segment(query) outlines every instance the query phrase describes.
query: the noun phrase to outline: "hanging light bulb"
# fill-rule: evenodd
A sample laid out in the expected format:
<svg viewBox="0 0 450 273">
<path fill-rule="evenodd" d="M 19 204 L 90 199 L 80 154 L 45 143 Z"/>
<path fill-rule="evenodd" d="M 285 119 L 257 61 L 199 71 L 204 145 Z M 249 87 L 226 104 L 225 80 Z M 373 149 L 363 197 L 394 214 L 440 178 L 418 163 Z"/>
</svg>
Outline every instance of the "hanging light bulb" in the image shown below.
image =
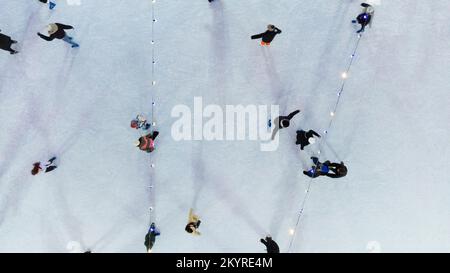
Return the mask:
<svg viewBox="0 0 450 273">
<path fill-rule="evenodd" d="M 347 79 L 348 77 L 348 73 L 347 72 L 343 72 L 341 75 L 341 76 L 343 79 Z"/>
<path fill-rule="evenodd" d="M 330 116 L 333 117 L 335 116 L 335 113 L 334 112 L 330 112 Z"/>
<path fill-rule="evenodd" d="M 289 235 L 293 236 L 295 234 L 295 230 L 292 228 L 290 228 L 289 231 Z"/>
</svg>

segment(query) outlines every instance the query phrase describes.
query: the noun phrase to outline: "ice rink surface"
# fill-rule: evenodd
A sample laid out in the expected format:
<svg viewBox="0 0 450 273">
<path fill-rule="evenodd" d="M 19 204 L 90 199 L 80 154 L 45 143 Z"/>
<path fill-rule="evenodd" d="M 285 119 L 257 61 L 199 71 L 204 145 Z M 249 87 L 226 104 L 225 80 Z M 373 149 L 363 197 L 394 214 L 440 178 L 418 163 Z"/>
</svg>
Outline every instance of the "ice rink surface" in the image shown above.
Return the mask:
<svg viewBox="0 0 450 273">
<path fill-rule="evenodd" d="M 321 160 L 344 161 L 350 170 L 347 177 L 333 180 L 324 176 L 311 181 L 301 172 L 311 165 L 309 157 L 317 153 L 318 145 L 311 145 L 301 152 L 295 141 L 296 129 L 312 129 L 320 133 L 327 128 L 342 80 L 341 73 L 347 66 L 358 37 L 351 22 L 361 10 L 358 0 L 277 0 L 218 0 L 210 4 L 205 0 L 157 0 L 153 7 L 157 20 L 153 33 L 156 63 L 154 77 L 158 84 L 152 87 L 152 0 L 82 0 L 80 5 L 70 5 L 60 0 L 52 11 L 38 1 L 21 0 L 1 2 L 0 30 L 19 42 L 21 52 L 15 56 L 0 50 L 0 252 L 69 252 L 68 246 L 76 243 L 95 252 L 145 252 L 144 239 L 151 216 L 161 230 L 153 252 L 265 252 L 259 238 L 271 233 L 283 252 L 450 252 L 450 179 L 446 171 L 450 161 L 450 76 L 450 28 L 447 23 L 448 0 L 382 0 L 376 5 L 373 24 L 362 36 L 331 129 L 321 144 Z M 256 141 L 173 141 L 171 110 L 177 105 L 193 106 L 194 97 L 202 97 L 204 105 L 279 105 L 283 115 L 301 109 L 290 128 L 280 132 L 280 148 L 274 152 L 261 152 Z M 146 154 L 132 145 L 140 135 L 129 126 L 130 120 L 140 113 L 150 114 L 155 100 L 154 115 L 160 133 L 154 153 Z M 46 42 L 35 34 L 54 22 L 73 25 L 76 29 L 68 31 L 81 46 L 77 50 L 58 40 Z M 262 32 L 270 22 L 284 31 L 265 49 L 249 36 Z M 45 160 L 53 155 L 59 156 L 59 169 L 33 177 L 30 173 L 33 162 Z M 201 236 L 193 237 L 183 230 L 191 207 L 202 217 Z M 294 237 L 288 233 L 295 226 L 309 184 L 311 189 Z"/>
</svg>

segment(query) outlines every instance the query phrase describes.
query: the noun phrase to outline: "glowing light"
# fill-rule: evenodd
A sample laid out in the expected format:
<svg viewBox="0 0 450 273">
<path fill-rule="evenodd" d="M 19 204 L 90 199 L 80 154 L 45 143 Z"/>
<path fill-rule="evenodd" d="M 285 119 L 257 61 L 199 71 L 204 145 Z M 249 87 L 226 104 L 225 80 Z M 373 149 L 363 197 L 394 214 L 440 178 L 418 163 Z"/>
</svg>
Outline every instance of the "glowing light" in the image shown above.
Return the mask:
<svg viewBox="0 0 450 273">
<path fill-rule="evenodd" d="M 153 168 L 155 167 L 155 164 L 152 164 L 150 165 L 152 169 Z"/>
<path fill-rule="evenodd" d="M 341 75 L 341 76 L 343 79 L 347 79 L 348 77 L 348 73 L 347 72 L 343 72 Z"/>
<path fill-rule="evenodd" d="M 152 81 L 152 85 L 156 85 L 156 81 Z"/>
<path fill-rule="evenodd" d="M 335 115 L 335 113 L 334 112 L 330 112 L 330 116 L 334 117 Z"/>
<path fill-rule="evenodd" d="M 289 228 L 289 235 L 293 236 L 295 234 L 295 230 L 291 228 L 290 230 Z"/>
</svg>

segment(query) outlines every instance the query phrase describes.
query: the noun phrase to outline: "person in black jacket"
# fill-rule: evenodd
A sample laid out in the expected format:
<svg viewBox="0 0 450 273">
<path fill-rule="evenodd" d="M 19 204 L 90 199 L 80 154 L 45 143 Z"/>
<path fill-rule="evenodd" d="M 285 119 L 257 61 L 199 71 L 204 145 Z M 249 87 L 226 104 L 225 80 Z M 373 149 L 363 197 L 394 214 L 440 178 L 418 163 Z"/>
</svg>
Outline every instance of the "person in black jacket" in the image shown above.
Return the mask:
<svg viewBox="0 0 450 273">
<path fill-rule="evenodd" d="M 301 112 L 300 110 L 296 110 L 288 115 L 289 116 L 280 116 L 276 118 L 275 119 L 274 121 L 275 127 L 272 134 L 272 140 L 273 140 L 280 129 L 288 128 L 290 125 L 290 120 L 296 115 Z"/>
<path fill-rule="evenodd" d="M 11 37 L 0 33 L 0 49 L 11 52 L 9 53 L 11 54 L 15 54 L 19 52 L 11 48 L 12 44 L 16 44 L 18 42 L 16 41 L 11 39 Z"/>
<path fill-rule="evenodd" d="M 303 130 L 299 130 L 298 132 L 297 130 L 296 145 L 301 145 L 300 149 L 304 151 L 304 147 L 308 146 L 310 144 L 314 144 L 315 142 L 314 136 L 318 137 L 320 138 L 321 136 L 319 134 L 312 130 L 310 130 L 307 132 Z"/>
<path fill-rule="evenodd" d="M 297 110 L 291 113 L 287 116 L 282 116 L 278 117 L 278 125 L 280 129 L 288 128 L 290 125 L 290 121 L 293 117 L 299 113 L 300 113 L 300 110 Z"/>
<path fill-rule="evenodd" d="M 321 176 L 326 176 L 332 178 L 341 178 L 346 176 L 348 171 L 346 166 L 345 166 L 343 162 L 337 163 L 332 163 L 328 160 L 323 163 L 320 162 L 317 157 L 311 157 L 312 160 L 315 165 L 311 167 L 312 168 L 307 171 L 302 172 L 308 176 L 314 178 Z"/>
<path fill-rule="evenodd" d="M 149 253 L 150 253 L 154 245 L 156 240 L 156 236 L 159 236 L 160 234 L 159 230 L 156 228 L 155 223 L 152 223 L 147 234 L 146 233 L 144 245 L 146 246 L 148 254 Z"/>
<path fill-rule="evenodd" d="M 281 34 L 282 32 L 282 31 L 273 25 L 268 25 L 267 30 L 266 32 L 251 36 L 251 39 L 257 39 L 262 38 L 261 45 L 264 46 L 269 46 L 272 41 L 277 34 Z"/>
<path fill-rule="evenodd" d="M 371 21 L 374 15 L 374 10 L 372 6 L 366 3 L 362 3 L 361 6 L 363 7 L 363 11 L 357 16 L 356 20 L 353 20 L 352 23 L 357 23 L 361 25 L 361 29 L 356 32 L 359 33 L 364 32 L 366 26 L 371 23 Z"/>
<path fill-rule="evenodd" d="M 328 161 L 326 162 L 329 168 L 329 170 L 333 173 L 327 173 L 326 176 L 333 178 L 341 178 L 346 176 L 348 171 L 347 167 L 343 164 L 345 163 L 341 161 L 340 163 L 331 163 Z"/>
<path fill-rule="evenodd" d="M 48 32 L 49 36 L 46 36 L 38 32 L 38 36 L 47 41 L 51 41 L 55 39 L 60 39 L 72 45 L 72 48 L 80 46 L 72 40 L 74 39 L 66 34 L 65 29 L 73 29 L 73 27 L 71 26 L 58 23 L 48 24 Z"/>
<path fill-rule="evenodd" d="M 267 237 L 264 239 L 260 239 L 260 242 L 266 246 L 267 252 L 268 253 L 280 253 L 279 247 L 277 243 L 269 236 L 265 236 Z"/>
</svg>

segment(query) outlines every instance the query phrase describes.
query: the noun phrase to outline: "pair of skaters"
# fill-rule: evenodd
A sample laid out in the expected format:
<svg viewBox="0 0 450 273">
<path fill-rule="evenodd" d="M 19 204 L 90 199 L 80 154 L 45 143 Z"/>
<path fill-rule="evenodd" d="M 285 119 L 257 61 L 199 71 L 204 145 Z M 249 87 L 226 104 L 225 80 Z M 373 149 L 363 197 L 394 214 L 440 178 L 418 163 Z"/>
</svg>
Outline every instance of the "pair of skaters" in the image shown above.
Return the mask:
<svg viewBox="0 0 450 273">
<path fill-rule="evenodd" d="M 188 222 L 185 227 L 185 231 L 193 235 L 202 235 L 198 230 L 201 223 L 200 217 L 194 213 L 192 207 L 189 211 Z M 148 232 L 146 236 L 145 235 L 145 240 L 144 244 L 146 247 L 148 253 L 151 253 L 152 247 L 155 245 L 156 237 L 160 235 L 160 231 L 156 228 L 155 223 L 152 223 Z M 260 242 L 266 246 L 268 253 L 279 253 L 279 247 L 276 242 L 272 239 L 269 234 L 265 239 L 261 239 Z"/>
</svg>

